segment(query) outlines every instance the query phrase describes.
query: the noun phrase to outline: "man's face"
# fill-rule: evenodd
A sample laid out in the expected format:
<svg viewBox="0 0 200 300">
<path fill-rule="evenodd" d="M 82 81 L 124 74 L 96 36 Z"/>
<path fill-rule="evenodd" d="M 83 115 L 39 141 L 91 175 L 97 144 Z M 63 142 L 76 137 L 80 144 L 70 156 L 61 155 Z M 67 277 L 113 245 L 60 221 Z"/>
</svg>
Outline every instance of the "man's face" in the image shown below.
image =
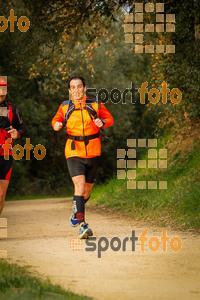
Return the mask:
<svg viewBox="0 0 200 300">
<path fill-rule="evenodd" d="M 85 93 L 86 89 L 86 87 L 84 87 L 82 81 L 79 79 L 72 79 L 70 82 L 70 87 L 69 91 L 70 95 L 70 99 L 71 97 L 73 101 L 74 99 L 75 101 L 80 100 L 82 99 Z"/>
<path fill-rule="evenodd" d="M 3 103 L 6 97 L 7 92 L 6 87 L 0 86 L 0 104 Z"/>
</svg>

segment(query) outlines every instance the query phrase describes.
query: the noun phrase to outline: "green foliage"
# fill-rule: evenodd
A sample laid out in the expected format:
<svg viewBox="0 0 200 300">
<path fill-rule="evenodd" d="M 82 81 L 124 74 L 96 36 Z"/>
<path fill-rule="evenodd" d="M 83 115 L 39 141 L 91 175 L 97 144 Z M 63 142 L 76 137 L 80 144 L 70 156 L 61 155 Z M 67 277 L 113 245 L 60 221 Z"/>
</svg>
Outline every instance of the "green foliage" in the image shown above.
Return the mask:
<svg viewBox="0 0 200 300">
<path fill-rule="evenodd" d="M 165 13 L 171 14 L 171 13 L 175 14 L 176 21 L 175 26 L 175 33 L 169 34 L 161 39 L 166 44 L 175 44 L 175 54 L 168 55 L 158 54 L 153 55 L 152 73 L 155 75 L 150 78 L 151 83 L 159 87 L 164 80 L 169 84 L 169 89 L 178 88 L 182 93 L 182 101 L 177 105 L 167 105 L 158 108 L 162 112 L 161 119 L 164 125 L 166 120 L 168 120 L 172 118 L 174 122 L 180 124 L 185 121 L 185 118 L 189 118 L 193 125 L 199 121 L 200 111 L 199 98 L 200 75 L 199 77 L 200 61 L 200 36 L 199 32 L 200 24 L 200 1 L 192 1 L 182 0 L 178 2 L 176 1 L 168 1 L 164 1 L 166 10 Z M 152 107 L 153 110 L 156 109 Z"/>
</svg>

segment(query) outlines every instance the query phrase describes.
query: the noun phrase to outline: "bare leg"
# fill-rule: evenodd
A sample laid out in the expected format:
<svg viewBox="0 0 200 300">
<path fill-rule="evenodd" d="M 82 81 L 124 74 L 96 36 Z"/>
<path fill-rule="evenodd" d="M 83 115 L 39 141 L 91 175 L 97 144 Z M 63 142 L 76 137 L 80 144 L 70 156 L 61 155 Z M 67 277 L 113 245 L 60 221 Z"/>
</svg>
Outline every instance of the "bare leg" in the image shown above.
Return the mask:
<svg viewBox="0 0 200 300">
<path fill-rule="evenodd" d="M 90 196 L 94 183 L 87 183 L 86 181 L 85 186 L 85 190 L 84 199 L 86 199 Z"/>
<path fill-rule="evenodd" d="M 3 210 L 3 206 L 4 208 L 6 194 L 9 183 L 9 181 L 7 180 L 0 180 L 0 216 Z"/>
<path fill-rule="evenodd" d="M 85 182 L 85 176 L 83 175 L 80 175 L 73 177 L 72 180 L 74 184 L 74 195 L 80 196 L 84 196 L 84 199 L 87 199 L 89 197 L 93 187 L 94 183 L 89 183 Z"/>
<path fill-rule="evenodd" d="M 80 196 L 84 196 L 85 192 L 85 176 L 83 175 L 80 175 L 72 177 L 72 180 L 74 184 L 74 195 Z"/>
</svg>

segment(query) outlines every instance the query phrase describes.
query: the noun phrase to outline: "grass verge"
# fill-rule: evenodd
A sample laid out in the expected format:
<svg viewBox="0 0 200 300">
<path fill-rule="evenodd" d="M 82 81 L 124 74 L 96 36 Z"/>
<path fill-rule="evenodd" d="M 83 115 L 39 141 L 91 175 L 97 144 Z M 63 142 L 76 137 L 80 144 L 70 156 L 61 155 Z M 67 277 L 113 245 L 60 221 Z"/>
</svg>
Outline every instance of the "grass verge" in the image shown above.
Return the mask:
<svg viewBox="0 0 200 300">
<path fill-rule="evenodd" d="M 45 196 L 37 195 L 21 196 L 6 197 L 6 201 L 13 201 L 28 200 L 44 199 L 63 198 L 71 198 L 74 196 L 71 194 L 68 195 L 64 194 L 66 195 L 51 196 L 47 195 Z"/>
<path fill-rule="evenodd" d="M 59 299 L 81 300 L 92 299 L 81 295 L 77 295 L 73 293 L 63 290 L 60 286 L 56 285 L 52 285 L 49 280 L 42 281 L 42 280 L 38 278 L 31 275 L 27 268 L 23 267 L 19 267 L 18 265 L 14 264 L 9 264 L 5 259 L 0 259 L 0 300 L 31 300 L 44 299 L 48 300 Z"/>
<path fill-rule="evenodd" d="M 199 152 L 200 146 L 200 142 L 199 138 L 193 140 L 193 148 L 188 140 L 189 146 L 185 145 L 183 149 L 174 144 L 174 135 L 170 141 L 165 137 L 158 146 L 159 149 L 166 148 L 166 141 L 167 139 L 169 148 L 167 162 L 167 168 L 163 169 L 140 169 L 136 168 L 137 176 L 137 181 L 167 181 L 167 189 L 158 189 L 154 190 L 148 189 L 127 189 L 127 179 L 112 179 L 105 185 L 94 187 L 91 203 L 100 205 L 120 211 L 124 212 L 135 218 L 143 219 L 153 221 L 160 225 L 175 225 L 184 228 L 191 228 L 200 229 L 200 173 L 199 169 L 200 161 L 200 156 Z M 147 150 L 142 155 L 139 159 L 147 160 L 148 155 Z"/>
</svg>

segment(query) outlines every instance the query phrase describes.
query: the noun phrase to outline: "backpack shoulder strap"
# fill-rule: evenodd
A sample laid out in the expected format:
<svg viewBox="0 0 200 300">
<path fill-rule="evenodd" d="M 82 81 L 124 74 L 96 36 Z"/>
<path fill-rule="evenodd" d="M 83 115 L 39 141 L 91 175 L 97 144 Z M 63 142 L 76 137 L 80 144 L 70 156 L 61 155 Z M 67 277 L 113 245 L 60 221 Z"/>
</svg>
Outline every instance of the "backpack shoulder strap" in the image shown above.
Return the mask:
<svg viewBox="0 0 200 300">
<path fill-rule="evenodd" d="M 97 114 L 96 110 L 92 107 L 92 103 L 98 103 L 98 100 L 95 98 L 86 98 L 86 102 L 85 105 L 88 112 L 90 116 L 90 117 L 92 120 L 97 118 L 98 117 Z"/>
<path fill-rule="evenodd" d="M 66 105 L 68 105 L 70 100 L 64 100 L 62 103 L 62 107 Z"/>
<path fill-rule="evenodd" d="M 9 106 L 10 106 L 14 114 L 16 114 L 17 108 L 15 104 L 10 102 L 7 102 L 7 108 L 9 111 Z"/>
<path fill-rule="evenodd" d="M 64 102 L 63 100 L 62 107 L 63 107 L 67 105 L 67 107 L 65 115 L 65 123 L 66 125 L 69 118 L 74 110 L 75 106 L 73 102 L 70 100 L 65 100 Z"/>
<path fill-rule="evenodd" d="M 86 98 L 85 107 L 88 112 L 90 116 L 91 120 L 96 119 L 98 116 L 96 110 L 92 107 L 92 103 L 98 103 L 98 100 L 95 98 Z M 70 100 L 65 100 L 64 102 L 63 100 L 62 106 L 63 108 L 66 104 L 67 106 L 65 117 L 65 127 L 66 125 L 68 120 L 72 113 L 75 109 L 75 104 Z"/>
</svg>

